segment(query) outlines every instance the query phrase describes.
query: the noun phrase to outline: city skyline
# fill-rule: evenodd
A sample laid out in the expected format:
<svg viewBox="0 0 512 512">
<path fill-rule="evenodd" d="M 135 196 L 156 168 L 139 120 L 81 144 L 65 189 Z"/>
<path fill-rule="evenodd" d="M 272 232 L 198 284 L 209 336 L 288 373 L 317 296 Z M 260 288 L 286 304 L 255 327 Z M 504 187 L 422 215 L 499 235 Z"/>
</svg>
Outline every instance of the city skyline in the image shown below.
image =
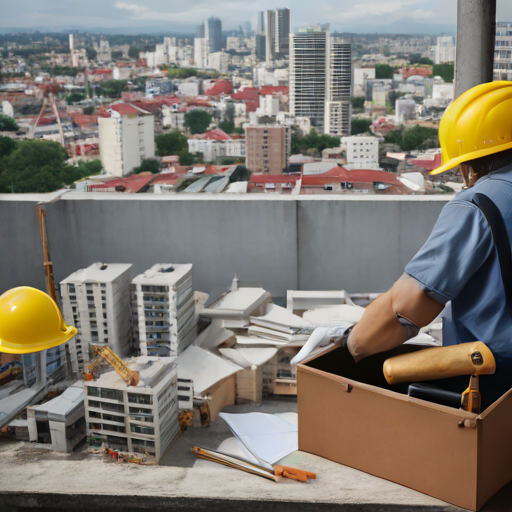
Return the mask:
<svg viewBox="0 0 512 512">
<path fill-rule="evenodd" d="M 3 17 L 0 30 L 7 31 L 11 28 L 64 30 L 69 29 L 93 29 L 117 32 L 123 29 L 135 31 L 139 28 L 143 32 L 164 30 L 167 25 L 172 32 L 194 33 L 197 25 L 203 19 L 214 15 L 222 20 L 224 30 L 236 29 L 241 22 L 250 21 L 256 28 L 258 11 L 289 7 L 292 11 L 291 31 L 295 31 L 295 27 L 306 24 L 330 22 L 332 31 L 359 32 L 384 32 L 388 30 L 394 33 L 434 33 L 455 29 L 457 0 L 395 0 L 384 2 L 373 0 L 360 0 L 356 3 L 348 0 L 325 0 L 318 4 L 297 0 L 289 5 L 277 3 L 273 0 L 254 1 L 224 0 L 214 6 L 201 0 L 193 0 L 185 4 L 174 0 L 167 2 L 158 0 L 128 2 L 113 1 L 108 3 L 92 0 L 86 4 L 73 1 L 64 6 L 55 0 L 29 0 L 21 4 L 1 0 Z M 497 19 L 503 21 L 512 20 L 512 4 L 506 0 L 497 0 Z"/>
</svg>

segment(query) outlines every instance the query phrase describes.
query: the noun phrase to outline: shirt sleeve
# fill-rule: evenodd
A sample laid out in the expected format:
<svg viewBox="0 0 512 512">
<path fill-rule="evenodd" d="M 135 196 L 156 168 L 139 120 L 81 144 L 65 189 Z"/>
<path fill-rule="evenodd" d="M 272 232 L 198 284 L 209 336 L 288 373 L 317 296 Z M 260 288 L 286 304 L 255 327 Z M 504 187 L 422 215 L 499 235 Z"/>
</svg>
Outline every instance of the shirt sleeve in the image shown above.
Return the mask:
<svg viewBox="0 0 512 512">
<path fill-rule="evenodd" d="M 435 300 L 443 304 L 456 298 L 471 278 L 479 269 L 491 252 L 494 246 L 490 227 L 479 208 L 471 203 L 461 200 L 452 200 L 443 209 L 428 240 L 405 268 L 405 272 L 415 279 L 422 285 L 425 292 Z"/>
</svg>

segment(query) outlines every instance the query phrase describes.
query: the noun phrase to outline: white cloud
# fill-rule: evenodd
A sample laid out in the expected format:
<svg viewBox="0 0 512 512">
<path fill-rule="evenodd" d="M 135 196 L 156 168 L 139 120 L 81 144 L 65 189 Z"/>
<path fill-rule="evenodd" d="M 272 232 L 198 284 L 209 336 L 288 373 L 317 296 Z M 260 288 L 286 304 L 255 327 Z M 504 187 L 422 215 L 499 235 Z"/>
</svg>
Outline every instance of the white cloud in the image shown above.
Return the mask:
<svg viewBox="0 0 512 512">
<path fill-rule="evenodd" d="M 140 6 L 136 4 L 131 4 L 123 2 L 118 2 L 114 4 L 115 9 L 116 8 L 126 10 L 132 12 L 136 14 L 138 14 L 149 11 L 149 9 L 143 6 Z"/>
</svg>

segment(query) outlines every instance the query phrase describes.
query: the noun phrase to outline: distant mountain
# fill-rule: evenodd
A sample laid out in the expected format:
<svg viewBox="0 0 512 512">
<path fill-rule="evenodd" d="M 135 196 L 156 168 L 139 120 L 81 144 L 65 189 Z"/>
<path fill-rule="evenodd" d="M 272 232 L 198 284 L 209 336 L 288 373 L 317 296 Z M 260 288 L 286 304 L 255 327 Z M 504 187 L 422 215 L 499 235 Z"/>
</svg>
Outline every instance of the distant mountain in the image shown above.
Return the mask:
<svg viewBox="0 0 512 512">
<path fill-rule="evenodd" d="M 157 25 L 151 25 L 119 27 L 99 27 L 69 26 L 59 26 L 55 27 L 47 26 L 40 26 L 28 28 L 14 27 L 0 27 L 0 34 L 9 34 L 22 32 L 27 33 L 41 32 L 52 33 L 66 33 L 72 31 L 77 31 L 102 34 L 125 35 L 151 34 L 160 35 L 167 35 L 171 34 L 176 35 L 190 36 L 196 33 L 196 25 L 183 25 L 176 23 L 169 23 L 163 26 L 161 22 Z"/>
</svg>

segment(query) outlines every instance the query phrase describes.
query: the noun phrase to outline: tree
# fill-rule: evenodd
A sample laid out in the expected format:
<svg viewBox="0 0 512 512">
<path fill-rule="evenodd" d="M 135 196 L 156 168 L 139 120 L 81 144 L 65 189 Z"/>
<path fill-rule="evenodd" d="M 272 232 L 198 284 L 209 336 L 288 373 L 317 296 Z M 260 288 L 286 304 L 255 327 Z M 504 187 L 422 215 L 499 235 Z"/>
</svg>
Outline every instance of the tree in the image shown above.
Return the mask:
<svg viewBox="0 0 512 512">
<path fill-rule="evenodd" d="M 228 134 L 232 134 L 235 130 L 234 122 L 226 120 L 218 123 L 218 128 L 222 130 Z"/>
<path fill-rule="evenodd" d="M 251 175 L 251 171 L 244 165 L 238 165 L 235 170 L 231 175 L 229 178 L 229 183 L 240 181 L 249 181 Z"/>
<path fill-rule="evenodd" d="M 332 136 L 325 134 L 319 136 L 317 132 L 313 127 L 307 136 L 303 136 L 298 132 L 292 132 L 291 149 L 292 154 L 304 153 L 309 154 L 312 156 L 318 156 L 323 150 L 323 149 L 336 147 L 340 147 L 340 137 Z"/>
<path fill-rule="evenodd" d="M 432 60 L 427 57 L 420 56 L 422 55 L 417 53 L 415 54 L 410 54 L 408 59 L 410 64 L 412 65 L 416 64 L 425 65 L 431 65 L 433 64 Z"/>
<path fill-rule="evenodd" d="M 127 89 L 128 83 L 126 80 L 107 80 L 101 84 L 97 91 L 98 95 L 115 98 L 117 97 L 121 97 L 121 93 Z"/>
<path fill-rule="evenodd" d="M 174 79 L 185 79 L 193 76 L 197 76 L 198 75 L 198 71 L 196 69 L 192 68 L 181 68 L 183 67 L 176 68 L 172 67 L 174 68 L 167 68 L 168 77 Z"/>
<path fill-rule="evenodd" d="M 226 109 L 226 121 L 233 123 L 234 123 L 235 115 L 235 105 L 231 102 L 227 104 Z"/>
<path fill-rule="evenodd" d="M 177 155 L 184 151 L 188 150 L 188 146 L 187 139 L 177 128 L 169 133 L 163 135 L 159 135 L 155 137 L 156 150 L 156 155 L 161 156 Z"/>
<path fill-rule="evenodd" d="M 433 76 L 441 76 L 445 82 L 452 83 L 454 78 L 454 64 L 444 63 L 446 64 L 437 64 L 433 66 Z"/>
<path fill-rule="evenodd" d="M 159 162 L 155 159 L 144 159 L 139 166 L 133 169 L 133 174 L 139 174 L 143 172 L 148 172 L 153 174 L 157 174 L 160 170 L 160 166 Z"/>
<path fill-rule="evenodd" d="M 181 152 L 179 158 L 180 164 L 184 166 L 188 166 L 193 165 L 194 161 L 194 156 L 186 150 Z"/>
<path fill-rule="evenodd" d="M 351 135 L 354 135 L 368 132 L 370 127 L 373 121 L 369 118 L 352 118 L 351 123 Z"/>
<path fill-rule="evenodd" d="M 17 141 L 9 137 L 0 137 L 0 159 L 1 159 L 10 155 L 16 148 L 18 144 Z"/>
<path fill-rule="evenodd" d="M 83 177 L 84 172 L 89 176 L 92 166 L 97 170 L 97 164 L 80 167 L 69 166 L 66 162 L 69 156 L 65 148 L 55 142 L 32 139 L 18 141 L 15 148 L 11 152 L 0 158 L 0 192 L 14 192 L 18 193 L 35 192 L 41 193 L 54 191 L 72 183 Z"/>
<path fill-rule="evenodd" d="M 95 59 L 97 55 L 97 53 L 95 49 L 91 46 L 87 46 L 89 47 L 86 47 L 86 54 L 89 61 L 91 61 Z"/>
<path fill-rule="evenodd" d="M 197 109 L 192 109 L 185 113 L 185 119 L 184 124 L 190 131 L 193 134 L 205 133 L 205 132 L 212 120 L 212 116 L 207 112 L 203 110 Z"/>
<path fill-rule="evenodd" d="M 407 129 L 402 128 L 390 131 L 384 137 L 386 142 L 398 145 L 402 150 L 408 152 L 414 150 L 426 149 L 439 146 L 438 136 L 438 132 L 436 129 L 417 125 Z"/>
<path fill-rule="evenodd" d="M 363 109 L 364 108 L 365 98 L 364 96 L 361 96 L 357 97 L 351 97 L 351 103 L 354 110 L 358 109 L 359 110 Z"/>
<path fill-rule="evenodd" d="M 133 45 L 129 48 L 128 52 L 128 56 L 132 59 L 138 60 L 140 54 L 140 50 L 137 46 Z"/>
<path fill-rule="evenodd" d="M 403 96 L 404 96 L 405 93 L 396 91 L 397 90 L 390 90 L 388 94 L 388 101 L 391 108 L 395 108 L 395 106 L 396 100 Z"/>
<path fill-rule="evenodd" d="M 85 161 L 80 161 L 77 166 L 77 168 L 81 176 L 81 177 L 85 177 L 97 175 L 101 174 L 102 170 L 103 170 L 101 162 L 98 158 L 97 160 Z"/>
<path fill-rule="evenodd" d="M 375 67 L 375 78 L 378 79 L 392 79 L 393 77 L 393 68 L 387 64 L 377 64 Z"/>
<path fill-rule="evenodd" d="M 14 132 L 19 130 L 19 128 L 16 121 L 12 118 L 3 114 L 0 114 L 0 131 L 14 131 Z"/>
<path fill-rule="evenodd" d="M 85 95 L 86 94 L 75 92 L 70 94 L 66 97 L 66 101 L 69 105 L 72 104 L 77 103 L 84 100 L 85 99 Z"/>
</svg>

